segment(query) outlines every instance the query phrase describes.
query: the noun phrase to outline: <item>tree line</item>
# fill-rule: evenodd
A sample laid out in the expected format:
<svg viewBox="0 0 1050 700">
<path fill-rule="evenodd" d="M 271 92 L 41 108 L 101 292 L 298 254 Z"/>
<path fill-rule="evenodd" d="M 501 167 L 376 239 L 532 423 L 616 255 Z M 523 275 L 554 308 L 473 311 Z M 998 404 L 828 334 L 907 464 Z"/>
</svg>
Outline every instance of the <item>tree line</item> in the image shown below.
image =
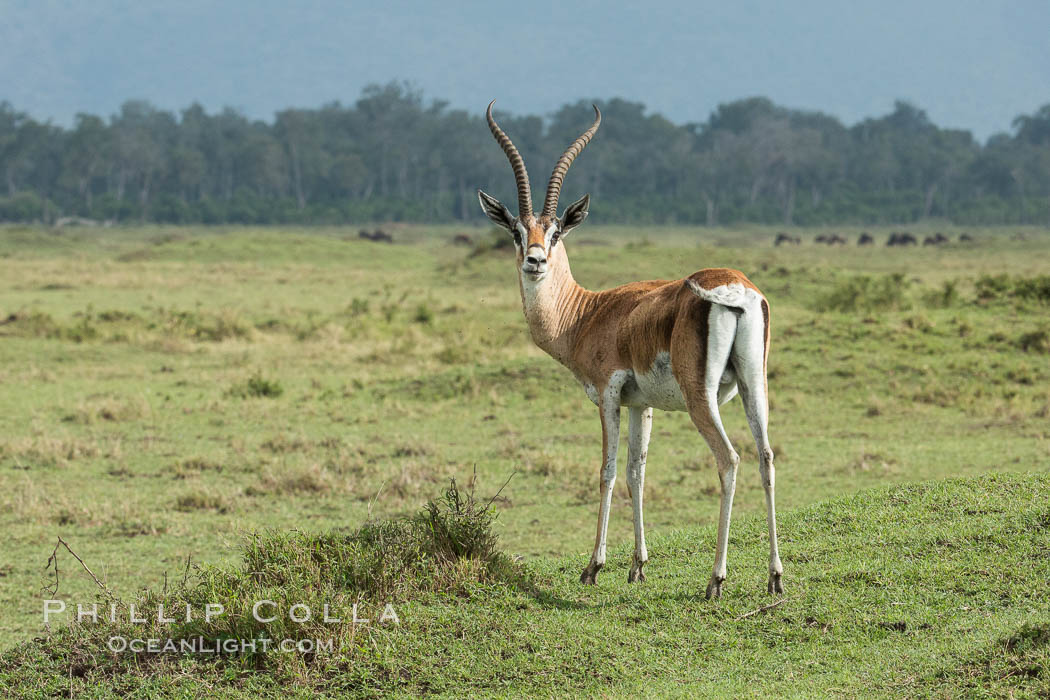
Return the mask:
<svg viewBox="0 0 1050 700">
<path fill-rule="evenodd" d="M 480 114 L 454 109 L 403 83 L 368 86 L 352 106 L 335 102 L 316 109 L 286 109 L 269 122 L 253 120 L 230 108 L 210 114 L 197 103 L 176 114 L 131 100 L 108 119 L 82 112 L 70 129 L 37 120 L 0 101 L 0 221 L 52 221 L 64 215 L 102 220 L 183 223 L 331 223 L 481 220 L 474 191 L 480 187 L 507 202 L 516 201 L 512 173 Z M 723 224 L 746 222 L 789 224 L 906 223 L 936 216 L 963 224 L 1050 223 L 1050 104 L 1014 120 L 1009 130 L 980 143 L 967 131 L 937 127 L 919 107 L 899 100 L 890 113 L 847 126 L 825 113 L 780 107 L 764 97 L 722 103 L 704 122 L 677 124 L 635 102 L 619 99 L 599 101 L 604 124 L 566 179 L 563 199 L 569 201 L 589 191 L 595 199 L 594 216 L 605 222 Z M 594 119 L 589 100 L 563 105 L 548 118 L 495 112 L 497 118 L 524 156 L 536 191 L 541 193 L 557 156 Z"/>
</svg>

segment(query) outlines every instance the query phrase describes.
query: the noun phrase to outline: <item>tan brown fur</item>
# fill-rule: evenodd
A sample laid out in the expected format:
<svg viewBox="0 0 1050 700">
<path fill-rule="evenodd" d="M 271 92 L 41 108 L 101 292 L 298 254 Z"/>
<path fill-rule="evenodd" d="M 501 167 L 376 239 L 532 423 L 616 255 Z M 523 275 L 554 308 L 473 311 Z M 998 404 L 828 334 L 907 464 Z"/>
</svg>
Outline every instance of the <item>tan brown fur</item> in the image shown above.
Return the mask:
<svg viewBox="0 0 1050 700">
<path fill-rule="evenodd" d="M 577 377 L 603 391 L 611 374 L 618 370 L 647 371 L 659 352 L 670 352 L 675 364 L 690 375 L 693 370 L 683 365 L 690 364 L 699 372 L 703 366 L 702 346 L 706 343 L 706 319 L 710 304 L 695 295 L 685 281 L 690 278 L 706 290 L 735 282 L 759 292 L 757 287 L 740 271 L 722 268 L 705 269 L 677 281 L 656 280 L 636 282 L 597 292 L 583 289 L 572 277 L 563 243 L 558 243 L 548 261 L 553 303 L 525 310 L 534 342 L 573 372 Z M 544 220 L 529 226 L 529 244 L 543 245 Z M 672 344 L 676 328 L 678 342 Z"/>
<path fill-rule="evenodd" d="M 528 234 L 525 240 L 524 248 L 526 249 L 531 246 L 538 245 L 545 248 L 545 233 L 555 221 L 552 217 L 542 216 L 538 218 L 534 216 L 530 216 L 522 219 L 522 224 L 526 227 Z"/>
</svg>

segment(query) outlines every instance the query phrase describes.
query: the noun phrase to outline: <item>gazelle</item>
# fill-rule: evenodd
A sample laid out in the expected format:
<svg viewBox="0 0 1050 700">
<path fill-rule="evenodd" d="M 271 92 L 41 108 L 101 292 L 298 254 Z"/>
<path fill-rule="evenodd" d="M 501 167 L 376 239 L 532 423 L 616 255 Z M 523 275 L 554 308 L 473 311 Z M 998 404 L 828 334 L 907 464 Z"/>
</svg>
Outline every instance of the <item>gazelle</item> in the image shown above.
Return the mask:
<svg viewBox="0 0 1050 700">
<path fill-rule="evenodd" d="M 648 560 L 643 523 L 644 474 L 654 408 L 686 412 L 715 455 L 722 489 L 716 555 L 706 598 L 719 598 L 726 573 L 728 534 L 739 458 L 723 428 L 718 408 L 739 391 L 758 450 L 760 473 L 765 491 L 770 547 L 768 593 L 782 593 L 782 566 L 778 554 L 774 500 L 774 463 L 767 430 L 768 411 L 766 369 L 769 341 L 769 302 L 741 272 L 729 269 L 705 269 L 677 281 L 642 281 L 598 292 L 585 290 L 574 281 L 562 239 L 588 216 L 589 194 L 568 206 L 559 218 L 556 214 L 562 181 L 569 167 L 597 131 L 602 117 L 595 105 L 595 121 L 559 158 L 551 175 L 540 216 L 533 213 L 529 180 L 522 156 L 493 119 L 491 102 L 486 113 L 489 128 L 509 159 L 517 183 L 518 215 L 514 216 L 501 202 L 479 190 L 480 205 L 488 217 L 515 237 L 520 292 L 532 341 L 573 373 L 599 411 L 603 437 L 603 459 L 600 471 L 600 502 L 594 551 L 579 580 L 592 585 L 606 560 L 607 525 L 616 473 L 621 407 L 629 408 L 629 446 L 627 481 L 632 500 L 635 544 L 628 582 L 645 581 L 643 566 Z"/>
</svg>

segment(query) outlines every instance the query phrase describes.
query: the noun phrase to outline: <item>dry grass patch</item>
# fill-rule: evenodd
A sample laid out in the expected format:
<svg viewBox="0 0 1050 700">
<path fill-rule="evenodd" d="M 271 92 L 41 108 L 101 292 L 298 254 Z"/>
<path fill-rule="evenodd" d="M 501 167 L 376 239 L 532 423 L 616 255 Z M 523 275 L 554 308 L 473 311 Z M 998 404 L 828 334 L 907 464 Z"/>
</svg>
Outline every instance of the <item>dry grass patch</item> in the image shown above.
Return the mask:
<svg viewBox="0 0 1050 700">
<path fill-rule="evenodd" d="M 315 446 L 313 442 L 309 440 L 304 436 L 290 436 L 280 432 L 279 434 L 260 443 L 260 448 L 274 454 L 282 454 L 299 452 L 306 453 L 310 453 L 314 451 Z"/>
<path fill-rule="evenodd" d="M 175 501 L 175 509 L 181 512 L 191 512 L 197 510 L 214 510 L 221 513 L 229 511 L 231 507 L 231 501 L 223 495 L 201 489 L 195 489 L 178 495 Z"/>
<path fill-rule="evenodd" d="M 257 481 L 245 490 L 245 494 L 249 496 L 295 494 L 326 494 L 346 490 L 346 483 L 322 465 L 315 461 L 302 465 L 267 467 L 260 475 Z"/>
<path fill-rule="evenodd" d="M 172 465 L 171 469 L 176 479 L 184 479 L 196 477 L 206 472 L 222 472 L 223 466 L 220 462 L 197 456 L 193 456 L 181 460 Z"/>
<path fill-rule="evenodd" d="M 375 493 L 381 493 L 384 501 L 392 499 L 403 501 L 417 499 L 424 490 L 446 478 L 445 473 L 438 473 L 433 466 L 416 460 L 404 460 L 394 469 L 384 470 L 389 476 L 375 489 Z M 370 494 L 366 493 L 358 494 L 367 498 Z"/>
<path fill-rule="evenodd" d="M 97 457 L 102 454 L 111 457 L 119 456 L 119 444 L 110 446 L 108 450 L 104 450 L 97 440 L 37 435 L 29 437 L 15 438 L 0 442 L 0 462 L 10 462 L 15 468 L 28 469 L 36 467 L 64 467 L 76 460 Z"/>
<path fill-rule="evenodd" d="M 8 484 L 0 493 L 0 511 L 21 524 L 69 527 L 100 528 L 103 532 L 125 537 L 130 536 L 162 533 L 168 531 L 167 523 L 156 513 L 154 508 L 123 499 L 94 499 L 89 503 L 79 491 L 71 492 L 26 478 Z"/>
<path fill-rule="evenodd" d="M 77 405 L 73 411 L 63 416 L 62 421 L 84 425 L 91 425 L 103 422 L 128 422 L 142 419 L 151 415 L 151 407 L 144 397 L 123 397 L 112 395 L 96 395 L 88 397 Z"/>
<path fill-rule="evenodd" d="M 898 461 L 895 457 L 875 452 L 864 451 L 854 459 L 840 469 L 845 474 L 865 473 L 894 474 L 899 471 L 896 466 Z"/>
</svg>

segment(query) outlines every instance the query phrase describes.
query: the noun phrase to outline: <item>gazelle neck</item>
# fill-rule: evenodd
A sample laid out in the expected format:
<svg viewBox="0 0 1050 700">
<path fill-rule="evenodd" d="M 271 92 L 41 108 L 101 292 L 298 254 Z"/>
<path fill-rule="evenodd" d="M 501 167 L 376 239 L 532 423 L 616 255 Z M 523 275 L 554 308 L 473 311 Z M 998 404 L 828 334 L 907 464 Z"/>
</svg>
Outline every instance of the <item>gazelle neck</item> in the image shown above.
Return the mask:
<svg viewBox="0 0 1050 700">
<path fill-rule="evenodd" d="M 541 279 L 536 281 L 523 274 L 519 268 L 519 286 L 521 293 L 524 313 L 529 326 L 531 336 L 536 345 L 564 365 L 568 365 L 580 321 L 587 311 L 595 294 L 581 287 L 573 278 L 563 242 L 554 247 L 548 260 L 548 273 Z"/>
</svg>

